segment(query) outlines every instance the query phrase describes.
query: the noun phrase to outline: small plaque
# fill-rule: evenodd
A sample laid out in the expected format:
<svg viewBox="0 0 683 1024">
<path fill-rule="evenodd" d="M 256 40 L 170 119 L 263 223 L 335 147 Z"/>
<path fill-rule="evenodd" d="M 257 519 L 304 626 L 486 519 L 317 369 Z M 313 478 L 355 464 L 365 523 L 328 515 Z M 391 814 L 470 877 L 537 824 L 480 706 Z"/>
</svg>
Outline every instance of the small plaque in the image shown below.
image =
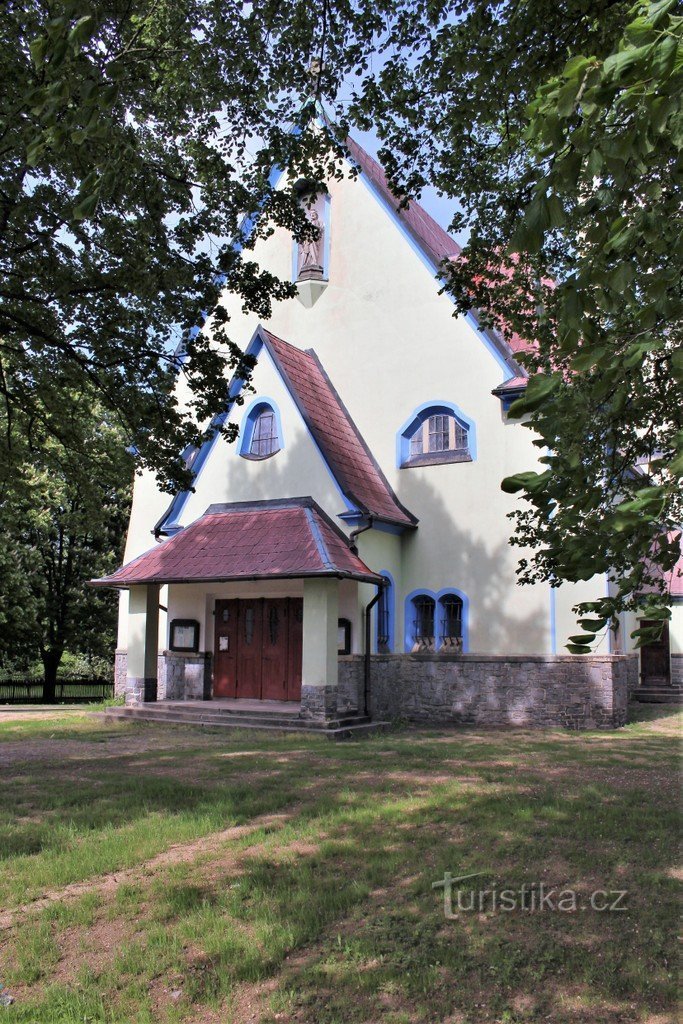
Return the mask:
<svg viewBox="0 0 683 1024">
<path fill-rule="evenodd" d="M 188 652 L 197 652 L 199 645 L 199 623 L 195 620 L 188 620 L 174 619 L 170 624 L 170 647 L 171 651 Z"/>
<path fill-rule="evenodd" d="M 229 652 L 229 636 L 219 636 L 219 652 Z"/>
</svg>

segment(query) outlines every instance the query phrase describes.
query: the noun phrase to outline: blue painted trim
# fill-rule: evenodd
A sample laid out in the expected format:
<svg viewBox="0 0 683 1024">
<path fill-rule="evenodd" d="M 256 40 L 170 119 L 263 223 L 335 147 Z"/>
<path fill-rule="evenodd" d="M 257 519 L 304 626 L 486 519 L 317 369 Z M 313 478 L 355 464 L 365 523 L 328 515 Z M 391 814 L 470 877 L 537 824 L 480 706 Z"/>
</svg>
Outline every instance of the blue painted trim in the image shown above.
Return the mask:
<svg viewBox="0 0 683 1024">
<path fill-rule="evenodd" d="M 214 417 L 211 423 L 209 436 L 199 450 L 192 467 L 193 483 L 198 479 L 204 466 L 220 435 L 220 428 L 225 422 L 230 413 L 235 400 L 243 388 L 245 383 L 243 379 L 236 377 L 229 383 L 226 407 L 223 412 Z M 181 527 L 178 521 L 183 512 L 190 497 L 194 491 L 194 487 L 190 490 L 176 493 L 164 519 L 159 525 L 160 531 L 170 534 L 178 531 Z M 257 359 L 263 347 L 263 341 L 257 329 L 245 351 L 245 355 L 251 356 Z"/>
<path fill-rule="evenodd" d="M 445 282 L 438 263 L 428 255 L 408 230 L 392 203 L 388 202 L 368 175 L 360 173 L 359 178 L 376 200 L 390 216 L 396 227 L 423 264 L 436 278 L 443 286 Z M 477 322 L 476 317 L 469 310 L 463 317 L 473 329 L 495 360 L 502 371 L 506 375 L 503 380 L 509 377 L 512 369 L 510 365 Z M 454 305 L 453 298 L 448 293 L 444 293 Z M 349 163 L 356 164 L 349 157 Z"/>
<path fill-rule="evenodd" d="M 550 586 L 550 600 L 549 615 L 550 637 L 550 654 L 557 655 L 557 641 L 556 618 L 556 588 Z"/>
<path fill-rule="evenodd" d="M 412 601 L 419 596 L 431 597 L 435 602 L 435 649 L 439 650 L 440 644 L 438 638 L 438 619 L 440 602 L 446 595 L 454 595 L 460 598 L 462 602 L 462 653 L 469 653 L 470 605 L 468 596 L 462 591 L 455 587 L 446 587 L 436 592 L 425 588 L 421 588 L 411 591 L 406 597 L 404 603 L 404 645 L 406 654 L 411 652 L 413 646 L 412 625 Z"/>
<path fill-rule="evenodd" d="M 331 562 L 329 553 L 327 549 L 318 525 L 313 514 L 312 509 L 308 507 L 304 509 L 307 521 L 319 555 L 325 569 L 332 570 L 336 568 Z"/>
<path fill-rule="evenodd" d="M 278 447 L 275 454 L 285 449 L 285 443 L 280 413 L 276 402 L 268 396 L 258 396 L 251 402 L 243 416 L 237 441 L 239 457 L 249 457 L 255 423 L 260 413 L 268 409 L 274 413 L 278 440 Z"/>
<path fill-rule="evenodd" d="M 229 385 L 226 409 L 212 420 L 211 428 L 213 432 L 200 448 L 192 468 L 194 483 L 198 478 L 220 435 L 219 427 L 223 425 L 232 410 L 235 400 L 241 392 L 245 383 L 241 378 L 235 377 Z M 165 533 L 176 532 L 181 527 L 178 521 L 193 491 L 178 492 L 174 498 L 167 514 L 159 528 Z M 302 415 L 305 427 L 346 509 L 346 513 L 349 517 L 362 516 L 360 510 L 346 497 L 316 440 L 310 432 Z M 265 346 L 259 328 L 257 328 L 244 354 L 258 359 Z M 268 354 L 287 392 L 291 395 L 286 379 L 282 376 L 276 361 Z M 254 403 L 266 401 L 272 405 L 272 400 L 256 396 Z M 281 425 L 278 420 L 278 430 L 282 439 Z M 292 395 L 292 401 L 299 412 L 297 404 Z"/>
<path fill-rule="evenodd" d="M 330 250 L 330 230 L 331 208 L 331 198 L 328 192 L 324 195 L 323 216 L 323 273 L 322 280 L 329 281 Z M 298 280 L 298 244 L 295 239 L 292 239 L 292 258 L 291 281 L 296 284 Z"/>
<path fill-rule="evenodd" d="M 396 465 L 399 469 L 408 462 L 410 451 L 410 439 L 415 430 L 431 415 L 435 414 L 452 415 L 468 430 L 468 449 L 473 462 L 477 457 L 477 447 L 476 424 L 474 420 L 464 414 L 458 406 L 451 402 L 441 400 L 427 402 L 417 407 L 399 430 L 396 439 Z"/>
<path fill-rule="evenodd" d="M 393 576 L 388 570 L 382 569 L 379 574 L 389 581 L 389 586 L 384 588 L 384 592 L 388 601 L 388 651 L 394 654 L 395 646 L 396 588 Z M 375 648 L 375 652 L 379 653 L 379 605 L 378 603 L 375 618 L 375 630 L 374 634 Z"/>
</svg>

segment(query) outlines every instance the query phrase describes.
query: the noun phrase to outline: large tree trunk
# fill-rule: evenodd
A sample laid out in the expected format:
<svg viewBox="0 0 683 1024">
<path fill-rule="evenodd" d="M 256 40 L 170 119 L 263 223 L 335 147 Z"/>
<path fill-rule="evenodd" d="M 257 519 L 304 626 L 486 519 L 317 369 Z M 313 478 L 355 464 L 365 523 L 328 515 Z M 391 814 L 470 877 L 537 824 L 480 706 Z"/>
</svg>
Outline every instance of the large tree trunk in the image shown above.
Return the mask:
<svg viewBox="0 0 683 1024">
<path fill-rule="evenodd" d="M 62 652 L 50 651 L 43 652 L 42 658 L 44 669 L 43 698 L 43 703 L 50 704 L 56 703 L 56 691 L 57 671 L 61 660 Z"/>
</svg>

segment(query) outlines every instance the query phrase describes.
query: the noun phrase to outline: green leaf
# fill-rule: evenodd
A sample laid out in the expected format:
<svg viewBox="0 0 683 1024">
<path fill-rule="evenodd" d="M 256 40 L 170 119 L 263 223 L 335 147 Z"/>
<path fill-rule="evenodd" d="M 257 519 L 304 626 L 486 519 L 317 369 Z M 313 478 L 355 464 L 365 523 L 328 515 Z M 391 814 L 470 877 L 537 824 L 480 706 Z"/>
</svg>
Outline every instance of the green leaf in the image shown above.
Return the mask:
<svg viewBox="0 0 683 1024">
<path fill-rule="evenodd" d="M 547 400 L 557 389 L 560 383 L 560 377 L 556 374 L 547 375 L 543 374 L 536 374 L 530 378 L 524 395 L 511 404 L 508 414 L 512 419 L 519 418 L 537 409 L 544 404 Z"/>
<path fill-rule="evenodd" d="M 97 22 L 94 16 L 90 15 L 86 15 L 78 20 L 69 33 L 69 42 L 78 46 L 89 40 L 96 30 Z"/>
<path fill-rule="evenodd" d="M 97 209 L 99 198 L 99 190 L 89 194 L 80 199 L 74 208 L 73 215 L 75 220 L 82 221 L 93 217 Z"/>
<path fill-rule="evenodd" d="M 580 655 L 592 653 L 592 647 L 584 645 L 578 645 L 573 643 L 569 643 L 565 645 L 567 650 L 572 654 Z"/>
<path fill-rule="evenodd" d="M 29 49 L 33 63 L 37 70 L 41 68 L 42 64 L 44 63 L 47 46 L 47 40 L 44 36 L 34 40 L 29 45 Z"/>
<path fill-rule="evenodd" d="M 591 644 L 595 641 L 595 635 L 591 633 L 591 634 L 586 633 L 572 636 L 569 637 L 569 641 L 573 644 L 579 646 L 587 646 Z"/>
<path fill-rule="evenodd" d="M 653 48 L 653 44 L 643 46 L 631 47 L 611 55 L 604 61 L 603 72 L 606 79 L 613 81 L 621 77 L 641 62 L 645 68 L 648 58 Z"/>
<path fill-rule="evenodd" d="M 36 167 L 40 162 L 47 148 L 44 140 L 42 137 L 32 141 L 27 147 L 26 156 L 26 162 L 31 167 Z"/>
</svg>

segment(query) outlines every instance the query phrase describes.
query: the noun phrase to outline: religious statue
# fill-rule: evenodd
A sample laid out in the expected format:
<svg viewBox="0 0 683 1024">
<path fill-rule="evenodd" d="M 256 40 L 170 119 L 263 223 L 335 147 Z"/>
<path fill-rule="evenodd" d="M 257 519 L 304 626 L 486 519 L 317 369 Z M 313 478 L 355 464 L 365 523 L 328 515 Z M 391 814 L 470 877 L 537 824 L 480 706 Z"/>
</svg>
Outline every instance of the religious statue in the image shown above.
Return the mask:
<svg viewBox="0 0 683 1024">
<path fill-rule="evenodd" d="M 298 245 L 298 261 L 297 276 L 298 280 L 319 279 L 323 278 L 323 262 L 324 228 L 323 222 L 318 209 L 314 206 L 310 206 L 308 213 L 308 220 L 317 230 L 317 237 L 304 240 Z"/>
</svg>

